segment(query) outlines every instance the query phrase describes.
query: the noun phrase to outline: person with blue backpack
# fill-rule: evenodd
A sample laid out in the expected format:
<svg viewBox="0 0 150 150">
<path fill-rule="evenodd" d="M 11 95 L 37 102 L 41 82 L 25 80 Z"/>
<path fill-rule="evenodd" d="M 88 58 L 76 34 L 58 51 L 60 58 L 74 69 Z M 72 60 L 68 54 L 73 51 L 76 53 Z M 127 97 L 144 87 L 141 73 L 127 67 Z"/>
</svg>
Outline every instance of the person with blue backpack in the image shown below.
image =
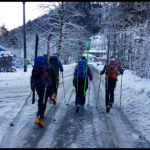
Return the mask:
<svg viewBox="0 0 150 150">
<path fill-rule="evenodd" d="M 34 61 L 34 65 L 33 68 L 30 82 L 32 91 L 33 90 L 36 89 L 36 91 L 38 95 L 39 98 L 38 103 L 38 107 L 37 116 L 35 120 L 35 123 L 41 125 L 39 126 L 44 126 L 44 124 L 41 120 L 44 118 L 44 114 L 46 109 L 46 105 L 47 103 L 48 97 L 51 97 L 53 92 L 53 81 L 52 79 L 56 76 L 54 71 L 53 68 L 48 65 L 47 58 L 48 57 L 42 56 L 37 56 Z"/>
<path fill-rule="evenodd" d="M 86 99 L 85 93 L 87 89 L 88 87 L 88 76 L 91 82 L 93 79 L 93 75 L 91 70 L 89 66 L 88 64 L 87 66 L 87 62 L 85 57 L 83 56 L 82 55 L 82 59 L 78 61 L 78 63 L 75 68 L 74 72 L 73 83 L 74 86 L 76 91 L 76 95 L 75 102 L 76 112 L 79 112 L 79 107 L 82 110 L 84 110 L 84 106 Z M 87 73 L 86 71 L 87 69 Z M 86 85 L 85 83 L 86 81 Z M 84 91 L 85 89 L 85 92 Z"/>
</svg>

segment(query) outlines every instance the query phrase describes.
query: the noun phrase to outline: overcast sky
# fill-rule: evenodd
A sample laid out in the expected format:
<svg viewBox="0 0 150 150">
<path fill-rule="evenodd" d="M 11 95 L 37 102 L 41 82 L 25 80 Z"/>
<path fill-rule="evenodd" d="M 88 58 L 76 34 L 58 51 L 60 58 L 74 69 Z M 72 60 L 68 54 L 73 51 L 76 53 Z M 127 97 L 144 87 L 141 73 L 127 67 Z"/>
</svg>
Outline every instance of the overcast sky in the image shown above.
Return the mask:
<svg viewBox="0 0 150 150">
<path fill-rule="evenodd" d="M 10 30 L 19 26 L 23 25 L 23 3 L 21 2 L 0 2 L 0 26 L 2 26 L 4 24 L 7 29 Z M 32 20 L 43 14 L 43 11 L 42 13 L 41 9 L 38 9 L 38 7 L 39 5 L 44 3 L 48 4 L 50 2 L 26 2 L 25 5 L 26 22 L 28 22 L 28 20 Z"/>
</svg>

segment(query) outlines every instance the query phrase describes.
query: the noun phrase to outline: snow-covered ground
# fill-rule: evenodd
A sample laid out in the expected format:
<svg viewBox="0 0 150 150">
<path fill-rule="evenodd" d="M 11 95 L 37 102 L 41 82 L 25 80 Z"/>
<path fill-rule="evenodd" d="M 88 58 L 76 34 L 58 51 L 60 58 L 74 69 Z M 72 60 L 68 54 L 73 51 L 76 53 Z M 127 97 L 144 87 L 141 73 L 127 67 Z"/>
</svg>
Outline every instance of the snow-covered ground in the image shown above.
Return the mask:
<svg viewBox="0 0 150 150">
<path fill-rule="evenodd" d="M 125 71 L 122 77 L 122 91 L 121 88 L 121 76 L 118 76 L 118 80 L 117 85 L 115 91 L 115 102 L 118 106 L 119 108 L 121 104 L 121 111 L 125 114 L 136 130 L 150 142 L 150 135 L 149 137 L 150 129 L 150 115 L 149 117 L 150 109 L 150 80 L 141 78 L 133 74 L 132 71 L 126 70 Z M 101 66 L 98 67 L 96 64 L 92 64 L 100 71 L 101 70 Z M 104 80 L 104 75 L 103 78 Z M 121 99 L 120 97 L 121 95 Z"/>
<path fill-rule="evenodd" d="M 0 148 L 66 148 L 107 148 L 122 147 L 129 148 L 150 147 L 150 115 L 149 117 L 150 109 L 150 80 L 141 78 L 134 75 L 129 70 L 125 70 L 124 74 L 122 77 L 122 92 L 121 101 L 120 103 L 121 76 L 119 76 L 115 92 L 115 101 L 113 107 L 108 115 L 105 111 L 105 92 L 104 88 L 105 84 L 105 76 L 103 75 L 101 79 L 101 83 L 99 95 L 99 104 L 97 110 L 96 107 L 97 94 L 100 78 L 99 72 L 103 69 L 103 65 L 97 65 L 97 63 L 90 63 L 94 75 L 94 79 L 90 84 L 90 94 L 88 88 L 87 92 L 85 110 L 84 112 L 75 113 L 75 109 L 74 105 L 75 95 L 74 89 L 72 85 L 73 72 L 75 64 L 64 65 L 64 78 L 65 98 L 64 96 L 63 81 L 60 74 L 60 82 L 58 91 L 57 104 L 56 106 L 47 104 L 45 127 L 42 129 L 35 125 L 34 122 L 37 110 L 37 96 L 34 106 L 32 103 L 30 97 L 18 116 L 16 117 L 17 114 L 23 105 L 30 93 L 30 79 L 32 67 L 30 65 L 27 72 L 23 72 L 23 69 L 18 69 L 17 72 L 11 73 L 0 73 L 0 123 Z M 13 127 L 9 126 L 11 122 L 15 123 Z M 70 104 L 65 106 L 65 101 Z M 70 95 L 73 88 L 73 93 L 71 97 Z M 52 121 L 55 117 L 56 121 Z M 70 101 L 68 102 L 69 98 L 70 97 Z"/>
</svg>

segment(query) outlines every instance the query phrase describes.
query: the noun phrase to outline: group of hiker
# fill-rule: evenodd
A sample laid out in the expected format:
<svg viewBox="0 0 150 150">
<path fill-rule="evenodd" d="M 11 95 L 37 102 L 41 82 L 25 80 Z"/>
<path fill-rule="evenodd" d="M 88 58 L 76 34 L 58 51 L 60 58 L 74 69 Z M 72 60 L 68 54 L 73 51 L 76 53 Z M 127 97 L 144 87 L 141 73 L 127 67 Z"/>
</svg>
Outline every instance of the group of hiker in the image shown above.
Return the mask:
<svg viewBox="0 0 150 150">
<path fill-rule="evenodd" d="M 63 76 L 63 73 L 64 70 L 61 62 L 56 55 L 52 56 L 50 56 L 49 61 L 48 63 L 47 61 L 48 59 L 46 53 L 45 55 L 36 57 L 34 61 L 34 64 L 31 77 L 31 90 L 36 89 L 36 91 L 38 95 L 39 100 L 38 101 L 38 108 L 37 115 L 35 123 L 37 123 L 44 118 L 44 114 L 46 109 L 46 105 L 49 98 L 49 103 L 54 103 L 52 104 L 56 105 L 57 92 L 59 84 L 59 71 L 61 71 Z M 80 109 L 84 111 L 84 105 L 86 101 L 86 93 L 88 86 L 88 80 L 92 81 L 93 79 L 93 74 L 91 69 L 89 65 L 87 65 L 87 61 L 85 57 L 83 55 L 75 67 L 74 72 L 73 81 L 73 85 L 75 88 L 76 93 L 75 102 L 75 109 L 78 113 Z M 122 75 L 124 71 L 116 62 L 114 57 L 113 57 L 109 59 L 109 63 L 105 65 L 103 69 L 100 73 L 101 76 L 105 73 L 106 77 L 105 92 L 105 96 L 106 112 L 109 112 L 110 108 L 111 108 L 114 101 L 114 92 L 116 85 L 118 75 L 120 74 Z"/>
</svg>

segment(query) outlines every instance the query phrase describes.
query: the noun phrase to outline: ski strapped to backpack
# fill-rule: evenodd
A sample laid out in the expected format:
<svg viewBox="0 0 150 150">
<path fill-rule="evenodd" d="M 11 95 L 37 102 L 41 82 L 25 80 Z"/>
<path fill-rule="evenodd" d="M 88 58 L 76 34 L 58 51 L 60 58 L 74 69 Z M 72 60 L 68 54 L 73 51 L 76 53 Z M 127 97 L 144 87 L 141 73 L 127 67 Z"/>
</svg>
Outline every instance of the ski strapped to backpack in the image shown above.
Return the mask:
<svg viewBox="0 0 150 150">
<path fill-rule="evenodd" d="M 109 59 L 109 55 L 110 43 L 110 38 L 108 34 L 107 36 L 108 44 L 107 48 L 108 46 L 107 55 L 106 64 L 108 67 Z M 106 76 L 106 88 L 108 91 L 108 76 Z"/>
<path fill-rule="evenodd" d="M 91 39 L 88 43 L 87 58 L 86 67 L 86 74 L 87 76 L 88 63 L 89 50 L 90 49 Z M 86 76 L 85 76 L 84 89 L 84 97 L 85 95 L 86 83 Z"/>
<path fill-rule="evenodd" d="M 39 38 L 37 34 L 36 35 L 35 49 L 35 57 L 37 57 L 38 49 L 38 44 Z M 33 91 L 32 98 L 32 104 L 36 103 L 35 102 L 35 86 L 32 91 Z"/>
<path fill-rule="evenodd" d="M 47 66 L 49 66 L 50 52 L 50 46 L 49 46 L 51 38 L 51 33 L 48 37 L 47 46 Z M 46 89 L 48 85 L 48 83 L 45 83 L 44 93 L 43 104 L 45 103 L 46 91 Z M 48 71 L 46 71 L 46 79 L 48 76 Z"/>
</svg>

